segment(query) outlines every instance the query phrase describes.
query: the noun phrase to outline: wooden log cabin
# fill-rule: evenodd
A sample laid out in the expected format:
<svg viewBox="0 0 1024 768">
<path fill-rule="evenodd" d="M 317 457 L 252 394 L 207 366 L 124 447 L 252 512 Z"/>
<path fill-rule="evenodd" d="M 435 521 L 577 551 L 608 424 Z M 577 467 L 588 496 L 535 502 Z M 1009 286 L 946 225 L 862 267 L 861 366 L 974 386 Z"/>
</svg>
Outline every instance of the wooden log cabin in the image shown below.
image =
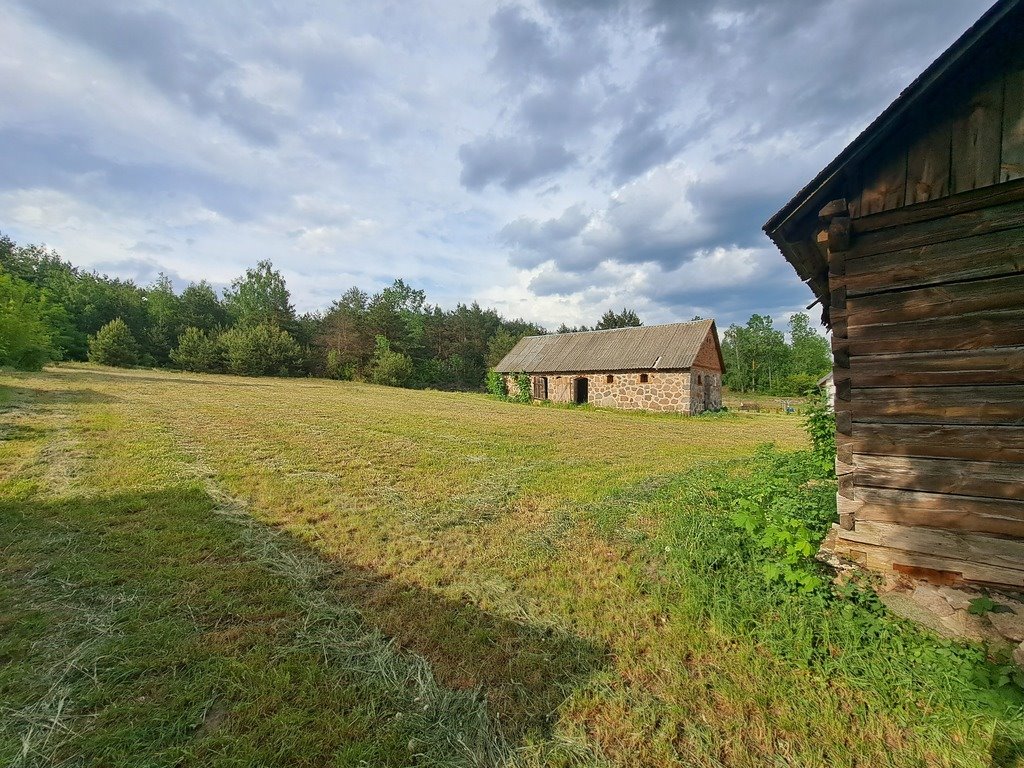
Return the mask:
<svg viewBox="0 0 1024 768">
<path fill-rule="evenodd" d="M 826 546 L 870 568 L 948 583 L 971 582 L 1024 590 L 1024 1 L 999 1 L 805 188 L 765 225 L 765 230 L 823 305 L 823 322 L 831 329 L 836 395 L 838 502 L 839 520 Z"/>
</svg>

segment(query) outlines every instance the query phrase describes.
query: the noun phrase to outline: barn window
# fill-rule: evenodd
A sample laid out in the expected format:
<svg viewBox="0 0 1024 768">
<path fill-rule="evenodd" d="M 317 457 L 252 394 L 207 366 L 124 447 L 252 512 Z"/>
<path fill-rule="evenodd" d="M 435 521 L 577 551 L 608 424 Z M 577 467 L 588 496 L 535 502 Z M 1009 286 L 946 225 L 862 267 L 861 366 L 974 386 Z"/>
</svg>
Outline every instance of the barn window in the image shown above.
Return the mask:
<svg viewBox="0 0 1024 768">
<path fill-rule="evenodd" d="M 606 378 L 606 383 L 610 384 L 614 383 L 614 375 L 610 374 L 608 374 Z"/>
<path fill-rule="evenodd" d="M 640 374 L 639 379 L 640 383 L 648 383 L 648 374 L 644 373 Z"/>
</svg>

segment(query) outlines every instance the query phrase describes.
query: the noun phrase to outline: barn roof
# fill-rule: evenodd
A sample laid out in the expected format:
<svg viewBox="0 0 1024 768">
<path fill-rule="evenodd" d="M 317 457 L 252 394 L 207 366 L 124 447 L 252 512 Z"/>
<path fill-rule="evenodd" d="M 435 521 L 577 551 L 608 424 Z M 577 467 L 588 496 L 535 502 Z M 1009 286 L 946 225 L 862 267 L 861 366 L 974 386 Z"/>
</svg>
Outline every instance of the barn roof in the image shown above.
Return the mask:
<svg viewBox="0 0 1024 768">
<path fill-rule="evenodd" d="M 567 373 L 635 370 L 682 369 L 690 368 L 709 333 L 713 336 L 720 363 L 721 353 L 713 319 L 692 322 L 524 337 L 494 368 L 500 372 L 562 372 Z"/>
<path fill-rule="evenodd" d="M 1024 17 L 1024 0 L 999 0 L 973 25 L 930 65 L 858 136 L 764 225 L 765 231 L 820 299 L 828 294 L 827 279 L 823 276 L 828 267 L 818 252 L 795 247 L 797 241 L 804 239 L 806 233 L 795 231 L 800 223 L 817 215 L 817 211 L 829 201 L 843 196 L 840 191 L 851 167 L 857 166 L 889 137 L 904 126 L 914 116 L 928 109 L 932 97 L 946 88 L 955 87 L 954 81 L 972 63 L 986 57 L 995 40 L 1002 40 L 1012 46 Z"/>
</svg>

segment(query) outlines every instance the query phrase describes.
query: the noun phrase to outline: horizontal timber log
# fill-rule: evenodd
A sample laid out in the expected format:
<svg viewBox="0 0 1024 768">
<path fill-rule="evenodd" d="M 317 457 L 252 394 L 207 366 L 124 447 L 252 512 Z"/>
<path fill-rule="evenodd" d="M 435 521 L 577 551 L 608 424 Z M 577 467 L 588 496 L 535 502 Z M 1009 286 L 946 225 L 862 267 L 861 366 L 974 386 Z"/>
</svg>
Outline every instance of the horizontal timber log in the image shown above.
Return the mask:
<svg viewBox="0 0 1024 768">
<path fill-rule="evenodd" d="M 937 387 L 893 387 L 855 388 L 850 402 L 847 406 L 854 423 L 865 422 L 966 424 L 1024 426 L 1024 384 L 1016 385 Z"/>
<path fill-rule="evenodd" d="M 1024 500 L 1016 498 L 1008 499 L 995 499 L 892 489 L 874 488 L 857 486 L 856 499 L 867 505 L 890 505 L 898 507 L 900 511 L 918 510 L 931 513 L 948 512 L 989 516 L 996 517 L 1024 525 Z"/>
<path fill-rule="evenodd" d="M 848 328 L 868 325 L 901 323 L 943 317 L 955 317 L 982 311 L 1020 309 L 1024 304 L 1024 273 L 990 279 L 960 283 L 953 283 L 924 288 L 846 298 L 845 289 L 842 296 Z"/>
<path fill-rule="evenodd" d="M 1013 568 L 1004 568 L 946 557 L 906 551 L 846 539 L 847 531 L 841 531 L 836 540 L 836 553 L 854 560 L 871 570 L 882 571 L 895 570 L 894 565 L 957 574 L 963 581 L 1019 589 L 1024 588 L 1024 571 Z"/>
<path fill-rule="evenodd" d="M 849 369 L 846 373 L 855 387 L 944 386 L 979 384 L 1013 384 L 1024 383 L 1024 346 L 976 350 L 928 352 L 918 353 L 867 355 L 849 357 Z"/>
<path fill-rule="evenodd" d="M 955 532 L 923 527 L 915 528 L 895 524 L 865 521 L 858 521 L 854 530 L 840 535 L 845 540 L 905 551 L 938 556 L 979 564 L 983 564 L 1024 572 L 1024 541 L 981 534 Z"/>
<path fill-rule="evenodd" d="M 948 458 L 1016 463 L 1024 463 L 1024 427 L 917 424 L 858 423 L 852 436 L 836 440 L 844 452 L 851 454 L 847 461 L 852 461 L 852 454 L 865 454 L 891 456 L 914 456 L 926 458 Z"/>
<path fill-rule="evenodd" d="M 837 495 L 837 510 L 840 515 L 852 515 L 858 525 L 863 521 L 887 522 L 913 526 L 927 526 L 942 529 L 1024 537 L 1024 502 L 1002 499 L 993 499 L 893 489 L 862 487 L 857 485 L 854 500 Z"/>
<path fill-rule="evenodd" d="M 854 483 L 860 487 L 886 488 L 1002 499 L 1024 499 L 1024 463 L 993 462 L 890 456 L 855 455 L 853 465 L 842 465 L 854 473 Z"/>
<path fill-rule="evenodd" d="M 859 218 L 852 221 L 852 232 L 854 236 L 905 225 L 945 218 L 986 208 L 990 208 L 1024 200 L 1024 179 L 1013 182 L 987 187 L 908 206 L 896 210 L 883 212 Z"/>
<path fill-rule="evenodd" d="M 849 296 L 858 296 L 882 291 L 1008 275 L 1024 272 L 1024 227 L 994 233 L 854 259 L 843 259 L 845 285 Z"/>
<path fill-rule="evenodd" d="M 1024 309 L 980 312 L 958 317 L 944 317 L 894 324 L 848 326 L 845 320 L 838 321 L 845 331 L 841 337 L 833 337 L 833 349 L 843 349 L 853 356 L 889 353 L 979 349 L 1006 346 L 1024 346 Z"/>
<path fill-rule="evenodd" d="M 895 251 L 997 232 L 1024 226 L 1024 202 L 1016 200 L 1012 202 L 920 222 L 909 221 L 893 224 L 891 228 L 868 231 L 854 223 L 852 242 L 846 254 L 847 261 L 880 253 Z"/>
</svg>

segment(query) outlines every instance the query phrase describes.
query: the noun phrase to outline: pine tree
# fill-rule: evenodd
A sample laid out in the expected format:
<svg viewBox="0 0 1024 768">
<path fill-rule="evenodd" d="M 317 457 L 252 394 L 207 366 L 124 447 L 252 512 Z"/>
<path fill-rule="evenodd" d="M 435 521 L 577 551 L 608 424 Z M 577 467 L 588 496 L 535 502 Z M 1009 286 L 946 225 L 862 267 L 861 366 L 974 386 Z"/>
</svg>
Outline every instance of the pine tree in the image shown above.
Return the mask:
<svg viewBox="0 0 1024 768">
<path fill-rule="evenodd" d="M 127 324 L 120 316 L 100 328 L 95 335 L 89 338 L 89 361 L 101 364 L 120 367 L 128 367 L 138 363 L 139 347 Z"/>
</svg>

